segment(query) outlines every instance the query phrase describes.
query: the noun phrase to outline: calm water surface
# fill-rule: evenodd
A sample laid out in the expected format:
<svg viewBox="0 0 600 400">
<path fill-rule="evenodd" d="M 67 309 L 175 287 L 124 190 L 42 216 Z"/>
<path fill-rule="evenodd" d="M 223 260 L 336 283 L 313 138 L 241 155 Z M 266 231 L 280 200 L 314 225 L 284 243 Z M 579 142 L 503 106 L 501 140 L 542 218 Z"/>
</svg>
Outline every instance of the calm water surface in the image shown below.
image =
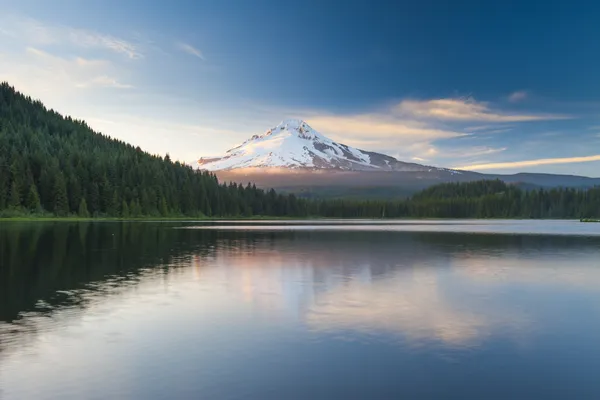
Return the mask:
<svg viewBox="0 0 600 400">
<path fill-rule="evenodd" d="M 233 221 L 216 224 L 174 223 L 0 223 L 0 399 L 397 399 L 600 399 L 600 225 L 565 221 L 387 221 L 248 223 Z"/>
</svg>

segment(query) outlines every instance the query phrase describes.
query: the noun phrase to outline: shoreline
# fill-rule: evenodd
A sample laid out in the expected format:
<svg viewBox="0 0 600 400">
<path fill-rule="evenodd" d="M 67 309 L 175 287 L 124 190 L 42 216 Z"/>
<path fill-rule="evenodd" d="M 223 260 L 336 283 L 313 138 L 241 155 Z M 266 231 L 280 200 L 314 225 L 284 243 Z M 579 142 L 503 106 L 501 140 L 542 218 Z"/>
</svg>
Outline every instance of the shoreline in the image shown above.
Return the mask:
<svg viewBox="0 0 600 400">
<path fill-rule="evenodd" d="M 0 217 L 0 223 L 5 222 L 150 222 L 154 221 L 158 222 L 181 221 L 179 222 L 210 221 L 284 221 L 288 220 L 292 221 L 304 220 L 308 221 L 313 220 L 330 220 L 335 221 L 346 220 L 350 221 L 355 220 L 391 221 L 412 220 L 432 221 L 439 220 L 477 220 L 486 221 L 503 220 L 526 221 L 550 221 L 554 220 L 559 221 L 577 221 L 583 223 L 600 223 L 600 219 L 594 219 L 560 218 L 556 219 L 538 218 L 415 218 L 411 217 L 401 218 L 338 218 L 316 217 L 274 217 L 264 216 L 242 217 L 169 217 L 141 217 L 131 218 L 109 217 L 56 217 L 50 216 L 44 217 Z"/>
<path fill-rule="evenodd" d="M 248 217 L 221 217 L 217 218 L 209 217 L 140 217 L 132 218 L 110 217 L 54 217 L 50 216 L 46 217 L 35 217 L 0 217 L 0 223 L 3 222 L 121 222 L 168 221 L 201 221 L 244 220 L 282 220 L 313 219 L 324 219 L 322 218 L 306 218 L 284 217 L 268 217 L 264 216 Z"/>
</svg>

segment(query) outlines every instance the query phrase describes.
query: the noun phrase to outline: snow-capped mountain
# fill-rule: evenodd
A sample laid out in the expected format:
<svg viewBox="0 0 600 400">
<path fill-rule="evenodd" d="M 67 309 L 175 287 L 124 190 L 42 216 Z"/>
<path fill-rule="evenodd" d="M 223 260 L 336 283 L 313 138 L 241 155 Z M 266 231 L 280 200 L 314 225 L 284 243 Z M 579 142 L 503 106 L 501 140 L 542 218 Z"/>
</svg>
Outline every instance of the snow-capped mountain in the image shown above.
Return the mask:
<svg viewBox="0 0 600 400">
<path fill-rule="evenodd" d="M 229 150 L 222 157 L 210 158 L 202 158 L 196 161 L 195 166 L 200 169 L 215 171 L 225 171 L 248 168 L 281 168 L 323 170 L 327 169 L 353 171 L 398 171 L 411 172 L 441 170 L 437 168 L 424 166 L 419 164 L 401 162 L 393 157 L 378 153 L 361 150 L 347 145 L 335 142 L 311 128 L 305 121 L 291 119 L 284 121 L 261 135 L 255 135 L 240 145 Z"/>
</svg>

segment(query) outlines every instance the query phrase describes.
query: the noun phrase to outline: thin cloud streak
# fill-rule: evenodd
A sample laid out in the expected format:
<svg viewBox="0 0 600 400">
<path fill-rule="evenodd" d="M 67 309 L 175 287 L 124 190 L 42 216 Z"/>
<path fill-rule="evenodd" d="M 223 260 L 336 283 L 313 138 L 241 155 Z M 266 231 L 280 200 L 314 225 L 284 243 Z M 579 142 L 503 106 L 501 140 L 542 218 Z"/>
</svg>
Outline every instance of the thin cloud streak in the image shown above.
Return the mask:
<svg viewBox="0 0 600 400">
<path fill-rule="evenodd" d="M 135 45 L 125 40 L 108 35 L 104 35 L 94 32 L 70 28 L 66 28 L 71 42 L 78 46 L 86 48 L 91 48 L 95 47 L 108 49 L 114 52 L 123 54 L 132 59 L 138 59 L 143 57 L 143 55 Z"/>
<path fill-rule="evenodd" d="M 395 111 L 401 115 L 419 119 L 427 119 L 464 122 L 471 121 L 493 122 L 496 123 L 537 121 L 548 120 L 567 119 L 571 116 L 552 114 L 525 114 L 502 112 L 492 110 L 487 102 L 478 102 L 471 98 L 447 98 L 445 99 L 440 99 L 420 101 L 414 100 L 404 100 L 395 107 Z"/>
<path fill-rule="evenodd" d="M 464 147 L 453 149 L 444 149 L 441 156 L 445 158 L 472 158 L 487 155 L 495 154 L 506 151 L 509 148 L 505 147 L 497 148 L 486 146 L 474 146 L 470 147 Z"/>
<path fill-rule="evenodd" d="M 525 100 L 528 96 L 528 92 L 526 91 L 520 90 L 522 91 L 517 91 L 511 94 L 508 98 L 509 101 L 513 103 L 516 103 Z"/>
<path fill-rule="evenodd" d="M 430 125 L 416 121 L 393 119 L 386 115 L 372 114 L 361 114 L 363 115 L 343 116 L 335 116 L 317 115 L 307 118 L 307 122 L 315 129 L 326 134 L 330 134 L 345 138 L 367 139 L 371 140 L 376 139 L 405 138 L 415 141 L 421 141 L 460 137 L 466 135 L 460 132 L 436 128 Z"/>
<path fill-rule="evenodd" d="M 186 52 L 186 53 L 201 59 L 201 60 L 205 60 L 205 58 L 201 51 L 193 46 L 182 42 L 180 42 L 176 44 L 176 45 L 179 50 Z"/>
<path fill-rule="evenodd" d="M 105 75 L 101 76 L 98 76 L 86 82 L 75 85 L 80 88 L 99 87 L 108 87 L 120 89 L 130 89 L 134 87 L 129 84 L 124 84 L 115 79 Z"/>
<path fill-rule="evenodd" d="M 468 170 L 484 170 L 508 168 L 506 169 L 515 168 L 548 165 L 562 164 L 579 163 L 600 161 L 600 155 L 593 155 L 591 156 L 561 158 L 555 158 L 531 160 L 511 162 L 492 163 L 484 164 L 479 164 L 455 167 L 453 169 Z"/>
<path fill-rule="evenodd" d="M 110 35 L 88 30 L 58 25 L 48 24 L 32 18 L 14 15 L 0 17 L 0 25 L 4 26 L 0 33 L 6 36 L 34 45 L 70 45 L 82 48 L 95 48 L 102 49 L 124 55 L 131 59 L 138 59 L 143 57 L 140 46 L 127 40 Z"/>
</svg>

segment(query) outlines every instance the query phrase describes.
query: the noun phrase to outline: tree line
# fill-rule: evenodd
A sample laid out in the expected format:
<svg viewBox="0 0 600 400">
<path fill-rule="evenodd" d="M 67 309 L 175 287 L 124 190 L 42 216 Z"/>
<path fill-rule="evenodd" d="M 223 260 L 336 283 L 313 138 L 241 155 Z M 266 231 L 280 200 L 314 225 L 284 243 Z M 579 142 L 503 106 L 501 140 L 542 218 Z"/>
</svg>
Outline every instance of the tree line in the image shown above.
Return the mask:
<svg viewBox="0 0 600 400">
<path fill-rule="evenodd" d="M 320 215 L 329 217 L 352 218 L 376 217 L 399 218 L 520 218 L 531 219 L 597 218 L 600 214 L 600 187 L 586 189 L 560 188 L 527 190 L 498 180 L 483 180 L 474 182 L 448 183 L 436 185 L 417 193 L 411 197 L 403 200 L 365 201 L 356 201 L 340 200 L 320 202 L 318 207 Z"/>
<path fill-rule="evenodd" d="M 0 85 L 0 216 L 39 215 L 94 217 L 237 217 L 242 216 L 368 218 L 436 217 L 442 218 L 592 218 L 600 216 L 600 188 L 576 190 L 567 188 L 527 190 L 498 181 L 441 184 L 422 191 L 409 198 L 386 200 L 313 200 L 297 198 L 294 194 L 283 195 L 272 190 L 262 190 L 251 184 L 222 183 L 211 173 L 194 169 L 170 158 L 149 154 L 136 147 L 95 132 L 83 121 L 65 117 L 17 91 L 6 82 Z"/>
</svg>

